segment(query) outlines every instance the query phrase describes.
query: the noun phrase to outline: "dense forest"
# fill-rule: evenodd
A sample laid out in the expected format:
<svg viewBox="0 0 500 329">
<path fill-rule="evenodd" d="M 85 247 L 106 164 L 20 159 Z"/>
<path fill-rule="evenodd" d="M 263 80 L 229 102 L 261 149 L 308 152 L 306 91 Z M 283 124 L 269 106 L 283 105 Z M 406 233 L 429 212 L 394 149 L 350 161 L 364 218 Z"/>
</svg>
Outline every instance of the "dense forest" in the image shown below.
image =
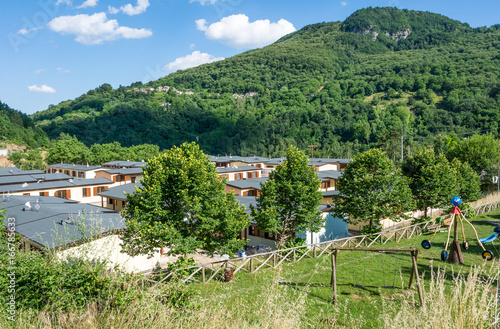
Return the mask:
<svg viewBox="0 0 500 329">
<path fill-rule="evenodd" d="M 19 111 L 12 109 L 6 104 L 0 102 L 0 142 L 4 142 L 6 141 L 25 145 L 29 147 L 37 147 L 49 144 L 49 139 L 46 133 L 40 128 L 36 127 L 29 116 Z"/>
<path fill-rule="evenodd" d="M 33 115 L 32 120 L 53 139 L 64 133 L 76 137 L 86 145 L 117 142 L 126 147 L 142 144 L 154 144 L 163 149 L 188 141 L 197 141 L 206 153 L 276 156 L 282 156 L 290 144 L 306 150 L 309 144 L 319 145 L 317 156 L 346 157 L 373 147 L 381 147 L 392 157 L 399 155 L 401 135 L 408 144 L 426 142 L 452 131 L 458 134 L 471 131 L 488 130 L 497 135 L 500 116 L 500 25 L 476 28 L 437 14 L 388 7 L 359 9 L 344 21 L 309 25 L 298 31 L 285 36 L 270 46 L 249 51 L 225 60 L 173 73 L 163 78 L 144 84 L 137 82 L 128 87 L 113 88 L 105 84 L 73 100 L 66 101 Z M 176 87 L 169 90 L 157 90 L 163 86 Z"/>
</svg>

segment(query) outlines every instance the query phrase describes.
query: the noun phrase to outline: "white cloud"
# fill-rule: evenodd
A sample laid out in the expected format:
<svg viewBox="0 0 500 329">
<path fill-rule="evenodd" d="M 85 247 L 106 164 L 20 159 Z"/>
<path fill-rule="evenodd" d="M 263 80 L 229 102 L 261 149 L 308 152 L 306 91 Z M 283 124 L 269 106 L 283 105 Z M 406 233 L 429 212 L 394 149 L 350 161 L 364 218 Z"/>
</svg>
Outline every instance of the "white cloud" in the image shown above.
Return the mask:
<svg viewBox="0 0 500 329">
<path fill-rule="evenodd" d="M 108 21 L 105 12 L 88 15 L 84 14 L 72 16 L 62 16 L 54 18 L 48 23 L 48 27 L 52 30 L 64 34 L 75 34 L 76 36 L 75 41 L 87 45 L 92 45 L 101 44 L 107 41 L 111 41 L 119 39 L 143 38 L 151 36 L 152 32 L 147 29 L 137 29 L 123 26 L 119 26 L 118 22 L 113 19 Z"/>
<path fill-rule="evenodd" d="M 46 85 L 36 86 L 38 85 L 31 85 L 29 86 L 28 87 L 29 91 L 33 92 L 48 93 L 55 93 L 56 91 L 55 89 Z"/>
<path fill-rule="evenodd" d="M 64 4 L 68 5 L 68 6 L 72 4 L 72 0 L 57 0 L 56 5 L 59 5 Z"/>
<path fill-rule="evenodd" d="M 83 4 L 77 7 L 78 9 L 90 7 L 93 7 L 97 5 L 98 0 L 86 0 Z"/>
<path fill-rule="evenodd" d="M 44 28 L 42 27 L 36 27 L 28 29 L 23 28 L 17 31 L 16 33 L 21 35 L 25 35 L 31 32 L 33 32 Z"/>
<path fill-rule="evenodd" d="M 209 4 L 213 5 L 214 4 L 218 1 L 216 0 L 189 0 L 189 3 L 198 2 L 202 5 Z"/>
<path fill-rule="evenodd" d="M 347 4 L 347 2 L 343 1 L 341 3 L 342 6 L 346 6 Z"/>
<path fill-rule="evenodd" d="M 200 19 L 196 21 L 197 29 L 205 32 L 205 36 L 209 39 L 218 41 L 229 46 L 237 48 L 253 48 L 266 46 L 274 42 L 283 36 L 296 30 L 293 24 L 284 19 L 280 19 L 277 23 L 272 23 L 268 20 L 258 20 L 253 22 L 249 22 L 249 18 L 243 14 L 239 14 L 222 18 L 221 21 L 207 25 L 206 19 Z"/>
<path fill-rule="evenodd" d="M 72 71 L 62 68 L 59 67 L 55 69 L 57 70 L 57 71 L 61 73 L 69 73 Z"/>
<path fill-rule="evenodd" d="M 202 53 L 199 51 L 194 51 L 193 53 L 185 56 L 177 58 L 172 62 L 164 66 L 163 70 L 170 72 L 174 72 L 180 69 L 185 69 L 198 66 L 202 64 L 209 63 L 225 59 L 222 57 L 215 57 L 207 53 Z"/>
<path fill-rule="evenodd" d="M 43 68 L 39 69 L 34 72 L 35 74 L 39 74 L 47 70 L 45 69 L 47 68 Z"/>
<path fill-rule="evenodd" d="M 192 51 L 196 46 L 196 44 L 192 43 L 192 45 L 191 43 L 189 47 Z"/>
<path fill-rule="evenodd" d="M 110 14 L 116 14 L 120 12 L 121 11 L 117 8 L 110 6 L 108 6 L 108 10 Z"/>
<path fill-rule="evenodd" d="M 136 15 L 145 12 L 146 10 L 149 6 L 149 0 L 137 0 L 137 5 L 134 7 L 131 3 L 121 6 L 119 9 L 111 6 L 108 6 L 108 12 L 112 14 L 116 14 L 120 11 L 130 16 Z"/>
</svg>

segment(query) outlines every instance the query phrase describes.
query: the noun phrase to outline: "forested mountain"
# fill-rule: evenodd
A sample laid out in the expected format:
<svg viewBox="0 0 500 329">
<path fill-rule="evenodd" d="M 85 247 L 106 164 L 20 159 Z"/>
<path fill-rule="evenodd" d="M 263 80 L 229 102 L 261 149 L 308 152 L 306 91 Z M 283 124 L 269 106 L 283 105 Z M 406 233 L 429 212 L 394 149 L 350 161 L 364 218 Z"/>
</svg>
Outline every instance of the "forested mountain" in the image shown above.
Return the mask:
<svg viewBox="0 0 500 329">
<path fill-rule="evenodd" d="M 41 129 L 36 127 L 29 116 L 19 111 L 12 109 L 6 104 L 0 102 L 0 142 L 9 142 L 35 147 L 42 146 L 48 144 L 49 140 L 46 133 Z"/>
<path fill-rule="evenodd" d="M 374 146 L 383 147 L 390 155 L 399 152 L 400 137 L 431 137 L 441 133 L 491 129 L 496 135 L 500 116 L 500 25 L 478 28 L 432 13 L 388 8 L 359 9 L 343 22 L 313 24 L 282 38 L 270 46 L 246 52 L 225 60 L 177 72 L 147 84 L 135 83 L 131 86 L 114 89 L 105 84 L 73 100 L 64 102 L 33 115 L 33 120 L 53 138 L 63 132 L 75 136 L 87 145 L 117 141 L 124 146 L 152 143 L 164 148 L 187 141 L 197 141 L 207 153 L 281 156 L 292 143 L 305 150 L 310 143 L 319 145 L 318 156 L 345 157 Z"/>
</svg>

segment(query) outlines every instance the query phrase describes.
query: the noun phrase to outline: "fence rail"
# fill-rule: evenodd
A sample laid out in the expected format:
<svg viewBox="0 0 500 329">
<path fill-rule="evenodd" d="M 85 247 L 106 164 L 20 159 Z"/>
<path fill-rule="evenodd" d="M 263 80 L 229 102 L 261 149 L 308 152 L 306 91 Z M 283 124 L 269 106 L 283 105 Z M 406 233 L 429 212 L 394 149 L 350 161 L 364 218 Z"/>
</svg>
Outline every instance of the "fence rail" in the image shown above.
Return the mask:
<svg viewBox="0 0 500 329">
<path fill-rule="evenodd" d="M 222 280 L 226 267 L 233 270 L 233 276 L 240 272 L 254 273 L 263 268 L 276 268 L 286 261 L 296 262 L 306 258 L 318 258 L 336 248 L 368 248 L 375 244 L 385 245 L 388 241 L 394 241 L 399 242 L 402 238 L 409 239 L 416 235 L 420 235 L 435 224 L 431 221 L 428 221 L 369 235 L 363 235 L 348 237 L 301 246 L 247 256 L 243 258 L 239 258 L 217 261 L 169 271 L 167 275 L 157 282 L 146 278 L 140 279 L 149 282 L 154 282 L 153 288 L 172 277 L 178 272 L 190 273 L 182 278 L 182 283 L 193 282 L 198 282 L 207 283 L 215 279 Z M 474 216 L 483 214 L 499 208 L 500 204 L 500 200 L 483 204 L 469 210 L 463 210 L 464 215 L 473 210 Z"/>
</svg>

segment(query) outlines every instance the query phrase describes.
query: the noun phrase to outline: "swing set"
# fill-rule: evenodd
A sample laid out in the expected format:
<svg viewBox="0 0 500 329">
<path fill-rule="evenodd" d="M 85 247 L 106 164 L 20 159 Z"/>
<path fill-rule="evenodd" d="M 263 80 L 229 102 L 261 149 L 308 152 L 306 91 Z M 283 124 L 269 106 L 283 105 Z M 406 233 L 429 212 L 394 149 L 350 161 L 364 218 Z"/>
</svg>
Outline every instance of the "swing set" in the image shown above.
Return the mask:
<svg viewBox="0 0 500 329">
<path fill-rule="evenodd" d="M 458 241 L 458 222 L 460 222 L 463 239 L 461 246 L 465 250 L 469 250 L 469 242 L 466 240 L 463 222 L 465 222 L 470 225 L 474 232 L 479 245 L 483 250 L 482 255 L 483 259 L 489 261 L 493 259 L 494 255 L 492 251 L 486 249 L 481 241 L 475 228 L 466 218 L 458 207 L 462 201 L 460 197 L 453 197 L 451 201 L 455 207 L 452 210 L 450 219 L 442 223 L 443 226 L 449 224 L 448 234 L 446 244 L 444 249 L 441 253 L 441 260 L 444 261 L 448 260 L 450 263 L 457 264 L 463 264 L 464 263 L 459 242 Z M 438 225 L 430 239 L 423 240 L 420 245 L 425 249 L 430 249 L 432 245 L 431 241 L 439 230 L 440 227 Z M 454 231 L 453 241 L 450 250 L 451 257 L 449 257 L 448 248 L 450 240 L 451 228 L 453 225 Z"/>
<path fill-rule="evenodd" d="M 365 288 L 366 266 L 366 253 L 369 251 L 382 253 L 382 264 L 384 280 L 384 288 L 393 289 L 395 288 L 395 284 L 398 261 L 398 254 L 407 252 L 411 254 L 412 262 L 412 268 L 409 281 L 408 289 L 411 289 L 414 279 L 415 279 L 419 296 L 420 304 L 422 307 L 424 304 L 423 293 L 420 284 L 418 272 L 417 263 L 419 249 L 413 248 L 372 248 L 364 247 L 360 248 L 348 247 L 335 247 L 331 254 L 332 267 L 331 284 L 333 291 L 333 303 L 337 304 L 337 288 L 336 284 L 337 260 L 338 252 L 342 250 L 347 250 L 351 252 L 351 256 L 354 251 L 365 251 L 365 258 L 363 272 L 363 284 L 359 285 L 355 284 L 354 275 L 354 267 L 352 270 L 353 286 L 359 288 Z M 394 252 L 395 265 L 393 281 L 393 285 L 391 286 L 386 285 L 386 280 L 384 258 L 384 254 L 389 252 Z"/>
</svg>

